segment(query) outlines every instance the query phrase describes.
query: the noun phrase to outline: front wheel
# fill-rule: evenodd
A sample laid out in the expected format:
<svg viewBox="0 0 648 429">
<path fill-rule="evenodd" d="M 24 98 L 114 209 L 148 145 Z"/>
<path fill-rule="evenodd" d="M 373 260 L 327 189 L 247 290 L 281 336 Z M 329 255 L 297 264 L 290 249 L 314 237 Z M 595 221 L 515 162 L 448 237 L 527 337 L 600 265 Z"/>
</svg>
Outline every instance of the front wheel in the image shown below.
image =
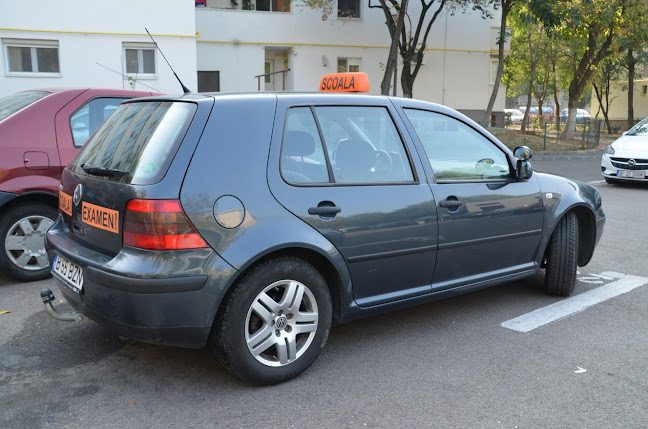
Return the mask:
<svg viewBox="0 0 648 429">
<path fill-rule="evenodd" d="M 47 204 L 32 202 L 11 207 L 3 214 L 0 220 L 0 269 L 8 275 L 18 280 L 25 281 L 41 280 L 50 276 L 50 270 L 48 257 L 45 247 L 45 236 L 47 231 L 53 224 L 58 214 L 55 208 Z"/>
<path fill-rule="evenodd" d="M 326 341 L 332 322 L 332 305 L 327 285 L 320 273 L 311 265 L 300 259 L 287 257 L 271 259 L 255 267 L 241 278 L 226 297 L 218 313 L 210 341 L 211 347 L 227 369 L 238 377 L 251 383 L 262 385 L 276 384 L 294 378 L 303 372 L 315 361 Z"/>
<path fill-rule="evenodd" d="M 575 287 L 577 270 L 578 250 L 578 220 L 575 214 L 570 212 L 562 218 L 551 236 L 546 253 L 545 289 L 548 294 L 553 295 L 566 297 L 572 294 Z"/>
</svg>

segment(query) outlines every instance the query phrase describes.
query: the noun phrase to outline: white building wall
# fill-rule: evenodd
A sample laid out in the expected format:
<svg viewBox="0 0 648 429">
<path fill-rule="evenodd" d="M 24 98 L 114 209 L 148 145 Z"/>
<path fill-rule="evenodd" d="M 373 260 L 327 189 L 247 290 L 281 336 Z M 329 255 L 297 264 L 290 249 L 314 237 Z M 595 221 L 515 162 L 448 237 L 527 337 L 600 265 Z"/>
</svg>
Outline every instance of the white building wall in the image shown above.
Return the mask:
<svg viewBox="0 0 648 429">
<path fill-rule="evenodd" d="M 361 71 L 368 73 L 373 93 L 379 94 L 390 41 L 382 10 L 368 8 L 368 2 L 362 0 L 361 19 L 342 19 L 332 16 L 323 21 L 321 12 L 308 9 L 294 0 L 290 12 L 268 12 L 233 9 L 230 0 L 208 0 L 208 8 L 196 7 L 196 26 L 200 33 L 197 43 L 198 70 L 220 71 L 220 90 L 224 92 L 257 91 L 258 85 L 254 76 L 264 73 L 264 61 L 267 57 L 266 49 L 284 49 L 288 57 L 285 67 L 290 69 L 287 90 L 304 91 L 317 91 L 319 80 L 324 74 L 337 72 L 337 57 L 361 58 Z M 450 14 L 447 10 L 441 14 L 433 25 L 427 43 L 423 64 L 414 85 L 414 98 L 441 103 L 463 111 L 480 120 L 478 111 L 484 111 L 491 93 L 491 60 L 496 59 L 497 49 L 494 38 L 499 20 L 499 11 L 494 11 L 492 19 L 484 19 L 476 12 Z M 505 88 L 501 88 L 493 111 L 503 111 Z M 414 20 L 420 5 L 412 1 L 409 13 Z M 400 69 L 399 65 L 398 95 L 403 95 L 400 86 Z M 324 65 L 323 56 L 329 64 Z"/>
<path fill-rule="evenodd" d="M 56 40 L 59 44 L 59 57 L 60 73 L 55 77 L 44 77 L 38 73 L 15 75 L 8 72 L 6 50 L 3 45 L 0 55 L 0 98 L 21 90 L 46 87 L 83 87 L 132 88 L 120 74 L 123 70 L 123 56 L 122 43 L 152 43 L 144 28 L 149 30 L 185 85 L 195 91 L 197 86 L 196 67 L 196 47 L 195 8 L 193 3 L 187 0 L 113 0 L 101 2 L 82 0 L 31 0 L 27 2 L 0 0 L 0 39 Z M 134 85 L 136 90 L 153 90 L 144 84 L 164 93 L 181 93 L 181 88 L 160 53 L 155 53 L 157 77 L 142 80 Z"/>
</svg>

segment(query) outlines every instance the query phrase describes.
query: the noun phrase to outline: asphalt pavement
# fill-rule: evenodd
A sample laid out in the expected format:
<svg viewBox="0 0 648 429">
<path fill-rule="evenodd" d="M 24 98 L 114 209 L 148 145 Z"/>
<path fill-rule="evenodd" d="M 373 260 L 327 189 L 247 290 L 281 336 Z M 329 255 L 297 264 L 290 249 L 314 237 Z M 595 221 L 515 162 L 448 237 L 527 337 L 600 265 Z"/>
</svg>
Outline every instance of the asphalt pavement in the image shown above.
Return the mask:
<svg viewBox="0 0 648 429">
<path fill-rule="evenodd" d="M 597 159 L 545 159 L 539 156 L 532 160 L 536 171 L 552 172 L 596 184 L 602 196 L 607 218 L 605 233 L 590 264 L 580 269 L 574 298 L 562 299 L 543 294 L 543 275 L 335 327 L 320 358 L 301 377 L 281 385 L 261 388 L 247 386 L 228 374 L 206 351 L 180 349 L 122 340 L 95 323 L 55 322 L 45 312 L 38 292 L 47 286 L 60 296 L 54 280 L 20 284 L 0 275 L 0 313 L 0 339 L 0 427 L 7 428 L 313 428 L 413 427 L 418 428 L 645 428 L 648 423 L 648 370 L 648 230 L 645 226 L 647 186 L 630 185 L 614 186 L 602 183 Z M 525 318 L 541 324 L 525 333 L 510 327 Z M 58 298 L 62 310 L 70 308 Z"/>
</svg>

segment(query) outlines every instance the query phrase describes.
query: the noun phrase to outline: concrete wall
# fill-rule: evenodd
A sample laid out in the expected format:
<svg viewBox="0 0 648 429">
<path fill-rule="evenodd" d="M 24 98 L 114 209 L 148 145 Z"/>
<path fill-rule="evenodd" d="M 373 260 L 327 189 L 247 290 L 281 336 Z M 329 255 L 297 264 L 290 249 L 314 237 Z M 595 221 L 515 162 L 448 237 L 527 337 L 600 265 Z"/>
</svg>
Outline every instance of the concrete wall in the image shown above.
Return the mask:
<svg viewBox="0 0 648 429">
<path fill-rule="evenodd" d="M 85 86 L 119 88 L 131 88 L 128 81 L 121 77 L 123 56 L 122 43 L 152 43 L 145 31 L 145 26 L 151 32 L 180 77 L 191 90 L 197 87 L 195 9 L 193 2 L 173 0 L 114 0 L 99 2 L 83 0 L 33 0 L 25 2 L 2 0 L 0 4 L 0 38 L 58 41 L 60 74 L 50 77 L 45 77 L 37 73 L 16 75 L 8 72 L 7 61 L 7 52 L 3 45 L 0 55 L 0 98 L 20 90 L 44 87 L 66 87 Z M 161 55 L 155 52 L 157 75 L 135 84 L 135 89 L 150 90 L 145 84 L 161 92 L 180 93 L 181 88 Z"/>
</svg>

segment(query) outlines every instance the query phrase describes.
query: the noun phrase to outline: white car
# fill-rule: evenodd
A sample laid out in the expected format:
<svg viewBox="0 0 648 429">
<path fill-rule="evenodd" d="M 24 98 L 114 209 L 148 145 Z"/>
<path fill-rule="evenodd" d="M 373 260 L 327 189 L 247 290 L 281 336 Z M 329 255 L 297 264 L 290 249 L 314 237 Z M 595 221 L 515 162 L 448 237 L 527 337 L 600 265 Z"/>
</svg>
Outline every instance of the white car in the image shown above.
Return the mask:
<svg viewBox="0 0 648 429">
<path fill-rule="evenodd" d="M 603 178 L 609 183 L 618 183 L 621 181 L 648 181 L 648 118 L 646 118 L 633 127 L 614 142 L 606 147 L 606 150 L 602 157 L 601 166 Z"/>
<path fill-rule="evenodd" d="M 508 119 L 509 117 L 511 122 L 520 122 L 523 120 L 524 114 L 523 112 L 517 109 L 504 109 L 505 113 Z"/>
</svg>

